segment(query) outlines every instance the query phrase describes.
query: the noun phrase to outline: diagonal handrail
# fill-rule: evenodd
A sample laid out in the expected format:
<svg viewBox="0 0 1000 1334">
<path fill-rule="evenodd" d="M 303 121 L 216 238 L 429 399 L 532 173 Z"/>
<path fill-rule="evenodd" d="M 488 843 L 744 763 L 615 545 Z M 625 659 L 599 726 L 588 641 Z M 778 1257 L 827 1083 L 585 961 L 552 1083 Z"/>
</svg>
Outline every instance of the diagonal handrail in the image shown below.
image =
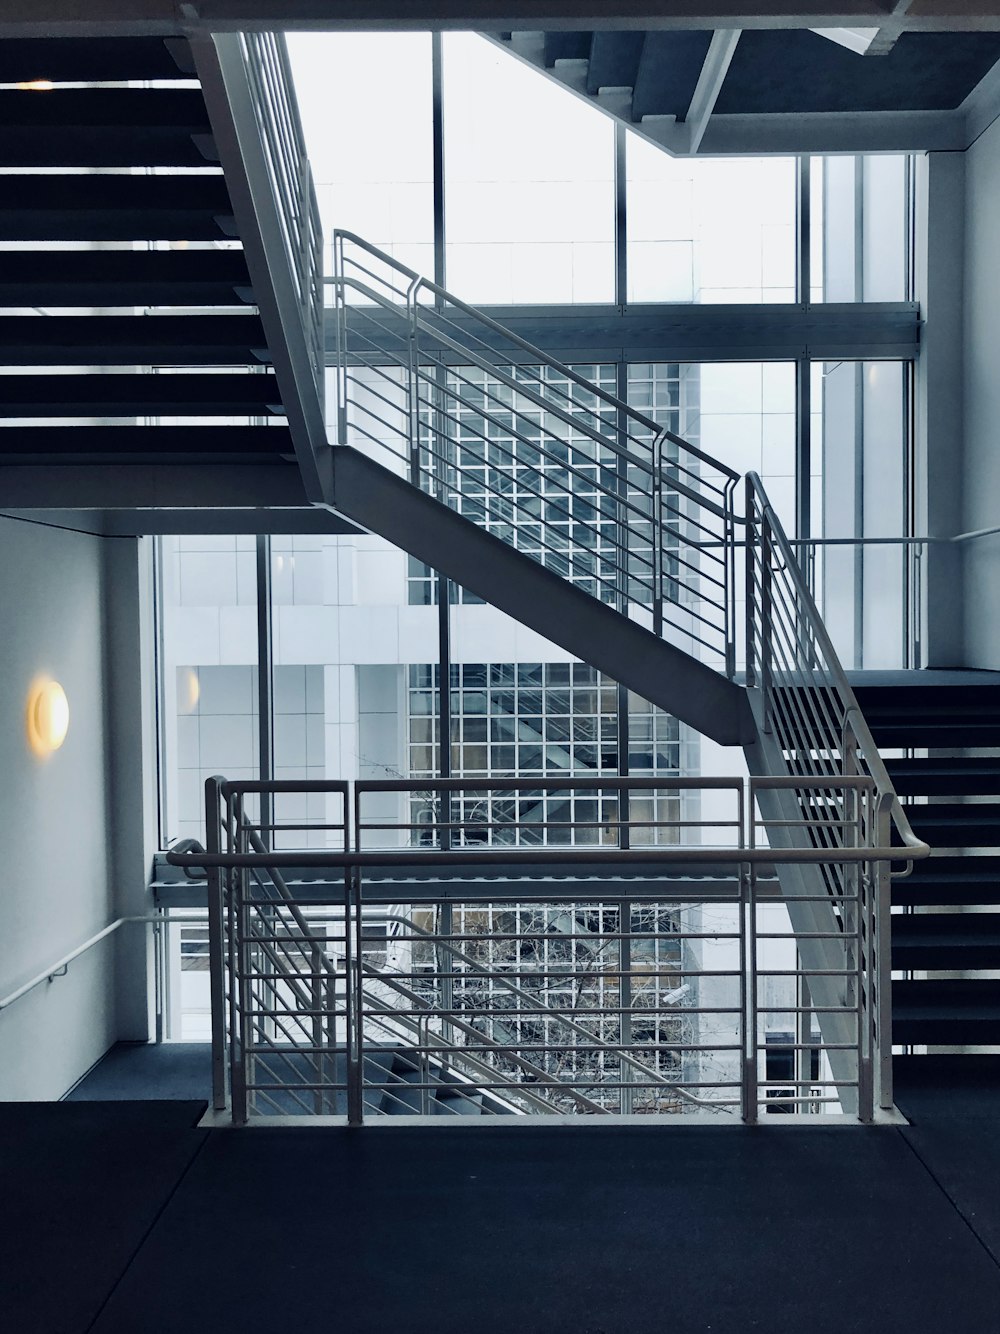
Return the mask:
<svg viewBox="0 0 1000 1334">
<path fill-rule="evenodd" d="M 818 778 L 837 775 L 835 756 L 839 758 L 839 776 L 850 772 L 851 752 L 855 752 L 862 770 L 874 783 L 876 794 L 889 813 L 907 862 L 930 855 L 930 846 L 914 834 L 802 570 L 758 474 L 747 474 L 747 684 L 761 688 L 764 725 L 797 753 L 798 773 Z M 794 701 L 795 691 L 811 699 Z M 810 740 L 810 746 L 792 743 Z"/>
<path fill-rule="evenodd" d="M 735 471 L 467 303 L 349 231 L 334 234 L 339 443 L 388 450 L 410 482 L 590 593 L 721 668 L 730 679 L 735 671 L 734 493 L 739 476 Z"/>
</svg>

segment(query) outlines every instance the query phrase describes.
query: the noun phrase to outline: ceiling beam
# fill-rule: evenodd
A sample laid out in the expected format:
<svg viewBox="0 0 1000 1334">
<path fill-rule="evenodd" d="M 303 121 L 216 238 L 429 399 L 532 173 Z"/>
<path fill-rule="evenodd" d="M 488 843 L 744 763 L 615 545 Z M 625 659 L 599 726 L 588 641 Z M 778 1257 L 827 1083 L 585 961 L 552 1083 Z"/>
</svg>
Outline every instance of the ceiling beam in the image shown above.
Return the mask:
<svg viewBox="0 0 1000 1334">
<path fill-rule="evenodd" d="M 196 0 L 192 3 L 159 0 L 6 0 L 0 20 L 0 34 L 26 36 L 149 33 L 172 34 L 276 27 L 305 30 L 454 28 L 492 31 L 632 27 L 652 29 L 685 28 L 833 28 L 876 27 L 887 34 L 914 31 L 1000 31 L 1000 0 L 839 0 L 760 0 L 752 9 L 737 0 L 604 0 L 448 0 Z"/>
<path fill-rule="evenodd" d="M 724 29 L 714 32 L 685 119 L 689 134 L 688 151 L 692 154 L 697 153 L 721 90 L 740 36 L 740 29 Z"/>
</svg>

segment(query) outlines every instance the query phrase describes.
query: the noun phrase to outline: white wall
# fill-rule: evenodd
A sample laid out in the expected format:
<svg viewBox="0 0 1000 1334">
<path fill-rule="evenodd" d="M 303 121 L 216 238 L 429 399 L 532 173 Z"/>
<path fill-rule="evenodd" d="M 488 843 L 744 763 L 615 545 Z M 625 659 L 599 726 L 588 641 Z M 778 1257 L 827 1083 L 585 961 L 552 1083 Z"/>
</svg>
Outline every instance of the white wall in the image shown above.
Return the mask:
<svg viewBox="0 0 1000 1334">
<path fill-rule="evenodd" d="M 965 291 L 965 445 L 962 529 L 968 531 L 1000 524 L 1000 246 L 1000 122 L 995 122 L 966 153 Z M 966 666 L 993 669 L 1000 667 L 1000 536 L 992 536 L 964 545 L 965 633 Z"/>
<path fill-rule="evenodd" d="M 109 880 L 105 708 L 103 539 L 0 517 L 0 798 L 2 853 L 0 860 L 0 991 L 4 996 L 114 919 L 114 906 Z M 0 1098 L 25 1100 L 57 1098 L 102 1055 L 115 1037 L 115 943 L 102 944 L 70 966 L 66 975 L 41 986 L 0 1015 Z M 46 674 L 64 685 L 70 708 L 69 728 L 63 747 L 44 759 L 32 753 L 27 738 L 27 701 L 32 682 Z"/>
</svg>

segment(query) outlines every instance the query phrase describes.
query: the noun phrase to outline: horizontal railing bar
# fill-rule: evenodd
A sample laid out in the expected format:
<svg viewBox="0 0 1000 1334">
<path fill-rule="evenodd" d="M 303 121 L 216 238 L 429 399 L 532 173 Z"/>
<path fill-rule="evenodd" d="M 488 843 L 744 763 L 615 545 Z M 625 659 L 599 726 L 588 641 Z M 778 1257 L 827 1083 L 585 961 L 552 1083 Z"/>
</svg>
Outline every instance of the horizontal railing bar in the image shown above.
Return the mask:
<svg viewBox="0 0 1000 1334">
<path fill-rule="evenodd" d="M 739 474 L 680 438 L 665 430 L 660 425 L 586 379 L 481 312 L 454 297 L 444 289 L 432 283 L 383 254 L 355 234 L 338 228 L 334 236 L 349 241 L 397 268 L 420 287 L 440 298 L 500 335 L 507 341 L 532 354 L 532 360 L 551 367 L 586 391 L 605 402 L 609 407 L 627 414 L 630 419 L 640 423 L 655 434 L 664 434 L 667 439 L 710 465 L 713 469 L 735 481 L 739 481 Z"/>
</svg>

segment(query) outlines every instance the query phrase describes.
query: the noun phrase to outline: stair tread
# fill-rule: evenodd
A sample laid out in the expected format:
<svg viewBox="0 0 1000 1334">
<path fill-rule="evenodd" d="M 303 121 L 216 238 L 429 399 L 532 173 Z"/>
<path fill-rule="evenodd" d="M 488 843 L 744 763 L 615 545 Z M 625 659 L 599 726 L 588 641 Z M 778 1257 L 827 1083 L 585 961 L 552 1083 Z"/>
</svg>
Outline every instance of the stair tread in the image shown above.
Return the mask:
<svg viewBox="0 0 1000 1334">
<path fill-rule="evenodd" d="M 13 202 L 0 213 L 0 241 L 74 241 L 209 240 L 229 239 L 233 236 L 232 209 L 224 177 L 210 170 L 167 175 L 97 174 L 18 174 L 6 188 Z"/>
<path fill-rule="evenodd" d="M 74 82 L 88 82 L 151 79 L 173 79 L 189 77 L 178 65 L 173 53 L 188 49 L 173 38 L 169 47 L 161 37 L 127 36 L 129 37 L 7 38 L 0 44 L 0 82 L 13 83 L 43 80 Z"/>
<path fill-rule="evenodd" d="M 262 324 L 257 314 L 250 312 L 202 315 L 57 315 L 38 317 L 0 315 L 0 356 L 10 366 L 131 365 L 148 363 L 179 366 L 205 364 L 250 364 L 266 347 Z"/>
<path fill-rule="evenodd" d="M 971 914 L 937 914 L 897 915 L 892 918 L 892 933 L 893 943 L 924 942 L 938 939 L 955 945 L 967 942 L 973 944 L 987 943 L 993 939 L 1000 944 L 1000 913 L 975 913 Z"/>
<path fill-rule="evenodd" d="M 0 251 L 0 306 L 96 307 L 154 305 L 235 305 L 250 295 L 250 280 L 244 253 L 239 249 L 154 251 L 74 251 L 58 250 Z"/>
<path fill-rule="evenodd" d="M 65 127 L 16 127 L 5 129 L 0 145 L 0 168 L 83 167 L 101 168 L 122 167 L 204 167 L 218 164 L 218 151 L 208 128 L 166 125 L 137 127 L 122 124 L 112 127 L 69 126 Z"/>
<path fill-rule="evenodd" d="M 202 133 L 210 130 L 210 122 L 202 91 L 199 87 L 161 88 L 118 87 L 57 88 L 46 95 L 15 89 L 0 89 L 0 127 L 5 135 L 22 127 L 65 129 L 69 128 L 172 127 L 188 133 Z"/>
<path fill-rule="evenodd" d="M 110 458 L 130 454 L 159 457 L 166 454 L 179 454 L 189 458 L 234 454 L 266 457 L 294 452 L 288 427 L 276 424 L 267 426 L 247 425 L 222 425 L 202 427 L 178 426 L 89 426 L 0 428 L 0 460 L 6 463 L 39 461 L 44 457 L 106 456 Z"/>
<path fill-rule="evenodd" d="M 73 374 L 15 374 L 4 377 L 0 408 L 0 418 L 80 416 L 223 416 L 264 415 L 272 409 L 281 412 L 280 394 L 273 372 L 251 373 L 237 371 L 227 373 L 152 375 L 141 373 L 113 373 L 97 376 Z"/>
</svg>

